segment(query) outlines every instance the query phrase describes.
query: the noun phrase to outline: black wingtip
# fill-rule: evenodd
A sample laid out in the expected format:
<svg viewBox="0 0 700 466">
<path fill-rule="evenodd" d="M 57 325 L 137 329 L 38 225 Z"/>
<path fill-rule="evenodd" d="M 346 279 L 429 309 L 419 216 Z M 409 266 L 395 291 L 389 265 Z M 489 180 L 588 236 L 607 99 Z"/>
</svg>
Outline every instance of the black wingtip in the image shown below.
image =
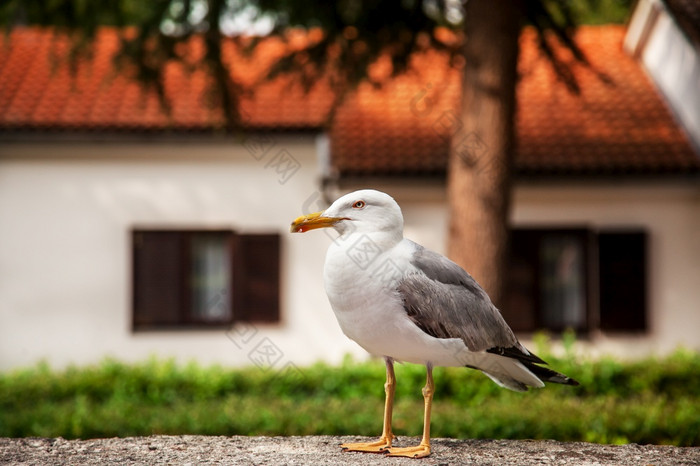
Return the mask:
<svg viewBox="0 0 700 466">
<path fill-rule="evenodd" d="M 547 364 L 546 362 L 534 354 L 529 352 L 525 353 L 522 349 L 516 346 L 509 347 L 494 347 L 486 350 L 486 352 L 499 355 L 510 358 L 537 364 Z"/>
<path fill-rule="evenodd" d="M 550 378 L 545 378 L 542 380 L 564 385 L 575 386 L 580 386 L 580 383 L 576 380 L 567 376 L 558 373 L 558 375 Z"/>
<path fill-rule="evenodd" d="M 523 364 L 535 375 L 544 382 L 549 382 L 566 385 L 575 386 L 581 385 L 578 381 L 563 374 L 542 366 L 548 364 L 536 355 L 529 352 L 525 352 L 517 346 L 510 347 L 494 347 L 486 350 L 486 352 L 518 360 Z"/>
<path fill-rule="evenodd" d="M 568 381 L 567 379 L 566 385 L 576 386 L 580 386 L 580 383 L 576 380 L 572 378 L 567 377 Z"/>
<path fill-rule="evenodd" d="M 532 373 L 543 381 L 565 385 L 576 386 L 581 385 L 578 381 L 563 374 L 555 371 L 548 368 L 542 367 L 532 363 L 524 361 L 521 361 Z"/>
</svg>

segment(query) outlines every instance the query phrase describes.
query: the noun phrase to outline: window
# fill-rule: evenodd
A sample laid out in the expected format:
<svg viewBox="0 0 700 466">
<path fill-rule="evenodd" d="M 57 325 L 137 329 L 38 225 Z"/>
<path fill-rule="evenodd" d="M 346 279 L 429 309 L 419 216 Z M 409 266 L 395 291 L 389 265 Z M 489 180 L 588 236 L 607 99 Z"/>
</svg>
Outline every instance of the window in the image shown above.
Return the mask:
<svg viewBox="0 0 700 466">
<path fill-rule="evenodd" d="M 585 233 L 567 233 L 544 235 L 541 240 L 539 252 L 541 266 L 539 270 L 541 287 L 539 291 L 541 299 L 541 320 L 543 327 L 559 329 L 566 328 L 583 329 L 587 328 L 588 299 L 586 287 L 585 246 Z"/>
<path fill-rule="evenodd" d="M 280 239 L 278 234 L 256 235 L 241 235 L 229 230 L 204 231 L 198 230 L 134 230 L 132 234 L 133 256 L 133 330 L 187 327 L 225 327 L 236 321 L 254 321 L 275 322 L 279 320 L 279 277 Z"/>
<path fill-rule="evenodd" d="M 516 229 L 511 232 L 511 248 L 503 311 L 504 316 L 515 331 L 530 332 L 540 329 L 559 331 L 570 328 L 582 333 L 597 328 L 607 331 L 642 331 L 646 329 L 646 233 L 642 231 L 594 231 L 584 228 L 568 229 Z"/>
<path fill-rule="evenodd" d="M 647 244 L 647 235 L 641 231 L 607 231 L 599 234 L 598 239 L 599 267 L 600 329 L 608 331 L 626 330 L 633 331 L 644 331 L 647 327 L 647 260 L 646 256 Z"/>
</svg>

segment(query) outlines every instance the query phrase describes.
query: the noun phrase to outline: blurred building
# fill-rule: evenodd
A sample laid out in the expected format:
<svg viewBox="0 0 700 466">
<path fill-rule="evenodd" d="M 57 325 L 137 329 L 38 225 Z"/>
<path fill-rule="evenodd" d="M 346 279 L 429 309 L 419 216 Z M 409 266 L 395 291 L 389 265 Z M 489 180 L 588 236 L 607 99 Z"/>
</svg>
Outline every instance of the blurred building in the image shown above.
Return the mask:
<svg viewBox="0 0 700 466">
<path fill-rule="evenodd" d="M 92 58 L 80 61 L 73 77 L 65 59 L 68 42 L 42 29 L 16 29 L 0 50 L 0 370 L 46 360 L 55 365 L 93 362 L 107 356 L 136 361 L 151 354 L 203 361 L 281 369 L 364 352 L 341 334 L 322 288 L 324 251 L 334 236 L 323 231 L 291 237 L 287 225 L 299 214 L 323 209 L 334 195 L 366 186 L 392 193 L 405 211 L 406 236 L 444 253 L 446 237 L 445 175 L 450 137 L 461 139 L 465 156 L 475 157 L 489 149 L 462 130 L 457 111 L 459 75 L 438 53 L 416 57 L 414 70 L 379 89 L 362 85 L 339 107 L 331 125 L 325 124 L 333 96 L 323 81 L 306 93 L 291 77 L 260 84 L 240 101 L 241 131 L 224 131 L 222 113 L 206 105 L 206 75 L 172 66 L 167 70 L 166 94 L 172 105 L 166 112 L 153 91 L 146 90 L 110 61 L 119 42 L 114 30 L 100 31 Z M 524 31 L 521 41 L 517 156 L 512 218 L 512 249 L 504 316 L 524 338 L 537 330 L 575 328 L 592 352 L 634 355 L 669 351 L 681 344 L 700 349 L 700 183 L 697 126 L 700 94 L 699 43 L 676 22 L 673 11 L 640 2 L 639 10 L 657 11 L 657 21 L 634 16 L 624 51 L 625 29 L 618 26 L 582 27 L 577 40 L 590 59 L 593 68 L 572 65 L 583 92 L 578 96 L 569 93 L 537 50 L 533 31 Z M 691 80 L 680 99 L 655 71 L 654 44 L 665 37 L 687 47 L 675 77 Z M 236 60 L 239 80 L 255 84 L 285 45 L 270 38 L 250 57 L 227 43 L 227 60 Z"/>
</svg>

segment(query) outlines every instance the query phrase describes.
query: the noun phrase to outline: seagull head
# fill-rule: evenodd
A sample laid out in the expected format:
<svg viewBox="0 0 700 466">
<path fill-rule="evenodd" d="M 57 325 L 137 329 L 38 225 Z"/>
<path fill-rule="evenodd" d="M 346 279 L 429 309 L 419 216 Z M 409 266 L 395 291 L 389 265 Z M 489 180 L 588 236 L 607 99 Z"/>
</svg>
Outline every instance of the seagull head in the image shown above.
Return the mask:
<svg viewBox="0 0 700 466">
<path fill-rule="evenodd" d="M 392 197 L 385 193 L 368 189 L 353 192 L 345 195 L 336 200 L 329 208 L 324 211 L 301 216 L 292 221 L 290 232 L 304 232 L 314 229 L 332 227 L 342 235 L 349 233 L 367 233 L 384 232 L 402 236 L 403 232 L 403 217 L 400 207 Z"/>
</svg>

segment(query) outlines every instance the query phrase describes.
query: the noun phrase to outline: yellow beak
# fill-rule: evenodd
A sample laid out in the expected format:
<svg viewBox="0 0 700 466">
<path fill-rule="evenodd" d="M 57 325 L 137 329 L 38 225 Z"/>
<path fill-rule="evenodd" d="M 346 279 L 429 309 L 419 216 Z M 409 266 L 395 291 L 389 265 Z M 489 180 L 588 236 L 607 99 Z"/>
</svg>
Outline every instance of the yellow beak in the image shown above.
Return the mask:
<svg viewBox="0 0 700 466">
<path fill-rule="evenodd" d="M 322 217 L 323 211 L 301 216 L 295 219 L 292 223 L 290 229 L 291 233 L 304 232 L 315 229 L 334 226 L 337 222 L 348 219 L 347 218 L 327 217 Z"/>
</svg>

